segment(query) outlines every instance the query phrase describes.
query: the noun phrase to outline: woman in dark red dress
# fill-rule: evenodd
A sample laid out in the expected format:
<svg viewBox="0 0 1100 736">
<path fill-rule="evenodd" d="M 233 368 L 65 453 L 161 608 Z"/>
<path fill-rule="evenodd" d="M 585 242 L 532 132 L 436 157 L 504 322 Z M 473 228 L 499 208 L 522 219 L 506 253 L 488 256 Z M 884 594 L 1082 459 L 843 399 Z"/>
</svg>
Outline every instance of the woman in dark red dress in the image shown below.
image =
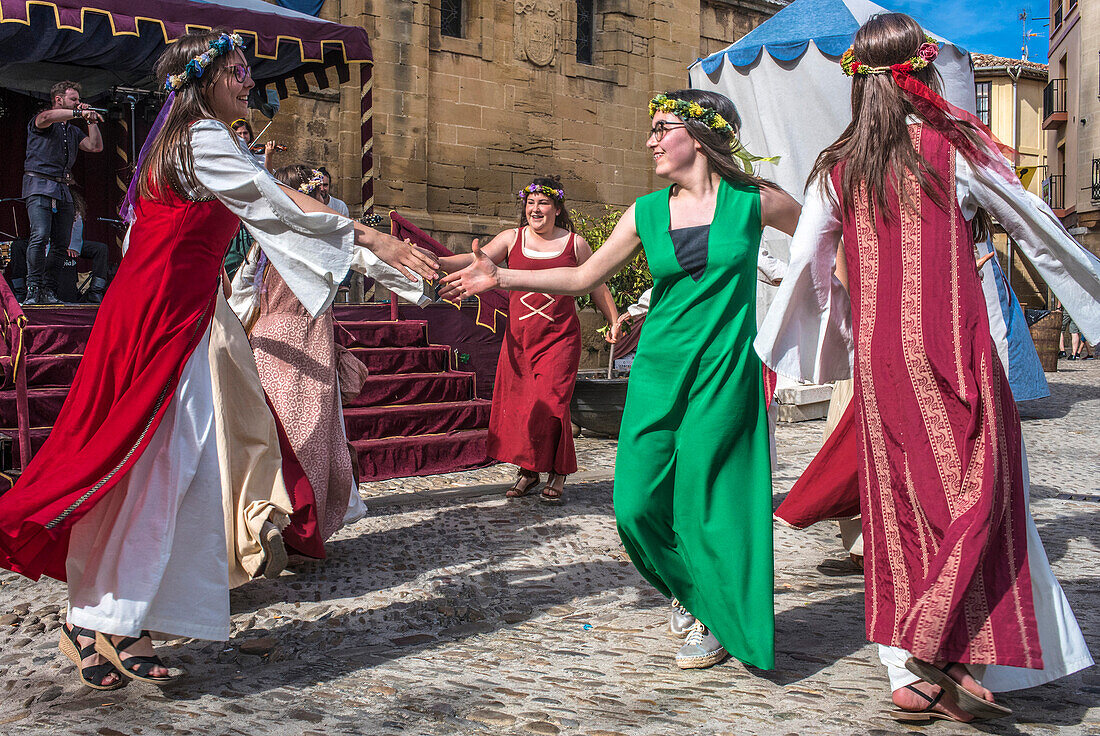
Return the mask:
<svg viewBox="0 0 1100 736">
<path fill-rule="evenodd" d="M 562 503 L 565 477 L 577 470 L 569 410 L 580 358 L 581 338 L 574 297 L 533 292 L 510 293 L 508 328 L 498 362 L 490 422 L 488 452 L 492 458 L 519 466 L 516 482 L 505 496 L 515 498 L 528 495 L 540 482 L 540 472 L 549 474 L 539 499 L 548 503 Z M 576 234 L 564 202 L 565 193 L 557 179 L 537 177 L 519 193 L 523 206 L 519 227 L 499 233 L 481 250 L 497 263 L 506 262 L 511 269 L 536 270 L 580 265 L 593 253 L 585 239 Z M 592 300 L 609 324 L 614 324 L 619 315 L 607 286 L 602 285 L 592 292 Z M 449 272 L 465 267 L 473 258 L 468 254 L 439 259 L 441 267 Z"/>
</svg>

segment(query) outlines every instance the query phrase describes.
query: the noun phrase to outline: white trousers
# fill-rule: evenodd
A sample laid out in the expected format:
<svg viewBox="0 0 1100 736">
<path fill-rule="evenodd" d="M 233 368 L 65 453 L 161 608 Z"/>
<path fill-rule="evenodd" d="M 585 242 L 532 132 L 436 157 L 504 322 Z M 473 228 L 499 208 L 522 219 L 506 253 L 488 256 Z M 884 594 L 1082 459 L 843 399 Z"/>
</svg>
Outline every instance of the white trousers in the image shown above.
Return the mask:
<svg viewBox="0 0 1100 736">
<path fill-rule="evenodd" d="M 122 636 L 139 636 L 144 629 L 175 636 L 221 641 L 229 638 L 229 593 L 227 549 L 213 411 L 213 399 L 207 333 L 186 363 L 173 398 L 147 447 L 118 486 L 73 526 L 67 562 L 69 589 L 69 623 L 104 633 Z"/>
<path fill-rule="evenodd" d="M 1042 670 L 996 665 L 982 666 L 966 665 L 973 676 L 992 692 L 1005 692 L 1034 687 L 1063 677 L 1092 665 L 1093 660 L 1075 617 L 1050 565 L 1028 505 L 1026 520 L 1027 549 L 1035 612 L 1044 666 Z M 905 662 L 911 655 L 903 649 L 879 644 L 880 661 L 887 666 L 892 691 L 916 682 L 920 679 L 905 669 Z M 1028 492 L 1030 484 L 1026 454 L 1021 447 L 1022 455 L 1024 490 Z"/>
</svg>

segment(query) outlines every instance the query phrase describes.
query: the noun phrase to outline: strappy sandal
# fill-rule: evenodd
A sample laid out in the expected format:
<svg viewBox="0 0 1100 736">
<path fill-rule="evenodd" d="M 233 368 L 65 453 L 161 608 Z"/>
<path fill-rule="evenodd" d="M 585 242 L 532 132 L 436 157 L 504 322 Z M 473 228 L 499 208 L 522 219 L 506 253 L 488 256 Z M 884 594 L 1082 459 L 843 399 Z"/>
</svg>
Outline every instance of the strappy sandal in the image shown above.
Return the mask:
<svg viewBox="0 0 1100 736">
<path fill-rule="evenodd" d="M 171 682 L 178 678 L 174 674 L 160 677 L 152 676 L 148 673 L 155 667 L 166 667 L 157 655 L 149 656 L 142 656 L 134 655 L 128 656 L 124 662 L 121 656 L 127 649 L 149 635 L 149 631 L 143 631 L 141 637 L 125 637 L 116 646 L 109 637 L 100 632 L 96 634 L 95 650 L 110 661 L 120 672 L 130 678 L 156 684 L 163 684 Z"/>
<path fill-rule="evenodd" d="M 78 637 L 84 637 L 95 638 L 95 632 L 74 625 L 70 626 L 63 625 L 59 648 L 62 653 L 76 665 L 76 670 L 79 678 L 83 684 L 94 689 L 106 691 L 116 690 L 130 683 L 111 662 L 102 662 L 96 665 L 82 666 L 82 662 L 89 657 L 97 653 L 95 642 L 88 644 L 83 647 L 79 646 Z M 115 683 L 108 685 L 101 684 L 105 678 L 112 674 L 117 675 L 118 679 Z"/>
<path fill-rule="evenodd" d="M 521 470 L 514 484 L 504 495 L 508 498 L 520 498 L 529 495 L 540 482 L 540 476 L 537 472 L 529 474 Z M 528 481 L 525 485 L 521 485 L 524 481 Z"/>
<path fill-rule="evenodd" d="M 934 710 L 946 693 L 942 687 L 935 696 L 930 696 L 912 685 L 906 685 L 905 687 L 927 701 L 928 705 L 922 709 L 913 711 L 901 709 L 891 711 L 889 715 L 897 721 L 905 723 L 923 723 L 935 720 L 948 720 L 958 722 L 965 722 L 960 719 L 946 712 Z"/>
<path fill-rule="evenodd" d="M 970 692 L 947 672 L 958 663 L 951 663 L 942 668 L 911 656 L 906 662 L 906 668 L 926 682 L 940 686 L 955 702 L 959 708 L 979 719 L 989 720 L 1012 715 L 1011 709 L 989 701 Z"/>
<path fill-rule="evenodd" d="M 561 476 L 551 473 L 546 484 L 541 489 L 539 497 L 540 502 L 550 505 L 562 505 L 564 502 L 564 481 L 566 476 Z M 557 488 L 551 484 L 554 478 L 561 478 L 562 488 Z"/>
</svg>

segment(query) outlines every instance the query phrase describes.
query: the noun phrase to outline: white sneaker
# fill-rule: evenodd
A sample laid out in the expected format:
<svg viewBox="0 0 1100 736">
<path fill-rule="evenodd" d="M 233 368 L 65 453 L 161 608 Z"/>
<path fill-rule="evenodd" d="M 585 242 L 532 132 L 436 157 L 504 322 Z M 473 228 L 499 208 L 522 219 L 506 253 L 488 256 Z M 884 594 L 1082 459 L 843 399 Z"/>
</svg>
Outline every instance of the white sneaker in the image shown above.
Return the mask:
<svg viewBox="0 0 1100 736">
<path fill-rule="evenodd" d="M 678 652 L 675 659 L 677 666 L 681 669 L 706 668 L 718 663 L 727 657 L 727 652 L 709 630 L 700 621 L 696 620 L 689 630 L 684 644 Z"/>
<path fill-rule="evenodd" d="M 671 604 L 673 609 L 670 617 L 669 630 L 672 635 L 678 638 L 682 638 L 686 636 L 690 628 L 696 621 L 695 617 L 683 607 L 677 599 L 673 598 Z"/>
</svg>

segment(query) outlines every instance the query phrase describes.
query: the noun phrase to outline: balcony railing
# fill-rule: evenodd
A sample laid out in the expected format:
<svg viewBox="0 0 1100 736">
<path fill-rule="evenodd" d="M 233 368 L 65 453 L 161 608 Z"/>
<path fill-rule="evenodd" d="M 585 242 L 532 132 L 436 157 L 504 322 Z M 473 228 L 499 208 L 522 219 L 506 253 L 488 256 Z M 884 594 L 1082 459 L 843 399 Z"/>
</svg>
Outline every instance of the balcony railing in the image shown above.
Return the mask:
<svg viewBox="0 0 1100 736">
<path fill-rule="evenodd" d="M 1091 199 L 1094 201 L 1100 201 L 1100 159 L 1092 159 L 1092 166 Z"/>
<path fill-rule="evenodd" d="M 1043 183 L 1043 198 L 1054 211 L 1065 209 L 1065 183 L 1066 177 L 1063 173 L 1062 175 L 1050 175 Z"/>
<path fill-rule="evenodd" d="M 1067 114 L 1067 79 L 1063 78 L 1049 80 L 1043 91 L 1043 110 L 1044 126 L 1056 116 L 1060 116 L 1057 120 L 1064 122 Z"/>
</svg>

